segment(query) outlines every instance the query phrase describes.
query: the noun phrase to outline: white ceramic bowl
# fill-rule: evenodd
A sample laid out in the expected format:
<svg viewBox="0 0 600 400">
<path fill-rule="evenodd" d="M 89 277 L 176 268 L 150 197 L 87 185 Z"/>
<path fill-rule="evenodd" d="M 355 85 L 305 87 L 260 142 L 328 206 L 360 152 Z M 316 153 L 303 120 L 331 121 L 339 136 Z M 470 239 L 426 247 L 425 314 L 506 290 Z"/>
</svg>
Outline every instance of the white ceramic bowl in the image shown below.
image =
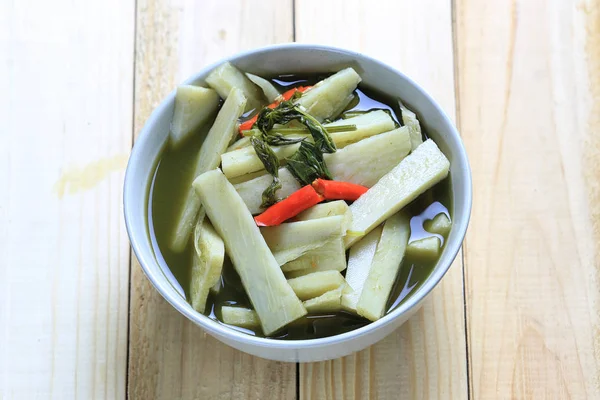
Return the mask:
<svg viewBox="0 0 600 400">
<path fill-rule="evenodd" d="M 353 66 L 363 79 L 362 84 L 387 94 L 401 98 L 404 103 L 417 113 L 428 134 L 432 137 L 451 162 L 450 172 L 453 201 L 451 213 L 453 217 L 453 226 L 441 257 L 433 272 L 420 288 L 394 310 L 379 320 L 353 331 L 330 337 L 319 339 L 287 341 L 256 337 L 239 332 L 196 312 L 169 282 L 170 271 L 164 271 L 156 260 L 152 249 L 147 218 L 147 194 L 157 160 L 167 141 L 174 103 L 174 91 L 154 110 L 143 128 L 136 142 L 129 160 L 124 187 L 124 210 L 127 229 L 133 249 L 147 277 L 166 300 L 182 314 L 224 343 L 248 353 L 265 358 L 282 361 L 299 362 L 318 361 L 340 357 L 365 348 L 380 340 L 402 324 L 418 309 L 422 302 L 444 275 L 457 255 L 466 232 L 471 210 L 472 194 L 470 169 L 464 147 L 456 128 L 439 106 L 423 89 L 402 73 L 376 60 L 358 53 L 331 47 L 301 44 L 283 44 L 258 49 L 242 53 L 206 67 L 184 83 L 203 84 L 203 80 L 214 67 L 225 61 L 229 61 L 244 71 L 266 76 L 272 76 L 284 73 L 310 73 L 333 72 L 347 66 Z"/>
</svg>

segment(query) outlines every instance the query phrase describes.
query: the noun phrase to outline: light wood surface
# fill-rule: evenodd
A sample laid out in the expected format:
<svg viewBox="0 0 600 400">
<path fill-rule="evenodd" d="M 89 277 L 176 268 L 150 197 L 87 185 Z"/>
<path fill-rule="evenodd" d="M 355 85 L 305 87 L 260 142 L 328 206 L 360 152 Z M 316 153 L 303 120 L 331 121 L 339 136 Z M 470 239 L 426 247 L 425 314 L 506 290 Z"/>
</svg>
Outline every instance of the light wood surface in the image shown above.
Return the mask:
<svg viewBox="0 0 600 400">
<path fill-rule="evenodd" d="M 599 399 L 600 389 L 600 0 L 513 0 L 509 1 L 461 0 L 382 1 L 250 0 L 147 0 L 58 2 L 0 2 L 0 216 L 0 399 L 398 399 Z M 380 59 L 407 73 L 433 95 L 452 118 L 456 118 L 470 157 L 474 184 L 474 208 L 464 251 L 422 309 L 398 331 L 365 351 L 334 361 L 299 365 L 270 362 L 234 350 L 209 337 L 171 308 L 149 284 L 135 259 L 131 259 L 121 208 L 124 169 L 133 139 L 154 107 L 176 84 L 209 63 L 247 48 L 295 40 L 349 47 Z"/>
<path fill-rule="evenodd" d="M 541 1 L 484 2 L 462 0 L 457 2 L 458 79 L 461 127 L 472 165 L 475 193 L 472 220 L 467 237 L 465 254 L 470 361 L 473 399 L 600 399 L 600 308 L 598 287 L 600 228 L 600 163 L 599 85 L 600 61 L 600 25 L 599 2 Z"/>
<path fill-rule="evenodd" d="M 434 292 L 423 308 L 397 331 L 379 343 L 364 351 L 338 360 L 300 365 L 300 399 L 387 399 L 396 398 L 419 399 L 467 399 L 466 339 L 465 335 L 461 256 L 459 256 L 442 283 Z M 421 84 L 432 94 L 453 119 L 455 113 L 454 76 L 452 39 L 452 17 L 450 3 L 446 0 L 384 1 L 374 3 L 367 1 L 331 1 L 304 0 L 296 2 L 296 40 L 302 42 L 318 42 L 352 49 L 382 60 L 404 72 Z M 426 14 L 437 23 L 424 25 L 420 16 Z M 399 38 L 400 42 L 390 41 L 393 36 Z"/>
<path fill-rule="evenodd" d="M 296 365 L 274 362 L 250 356 L 232 349 L 206 334 L 172 308 L 151 285 L 144 275 L 136 260 L 132 267 L 128 394 L 133 399 L 288 399 L 296 396 Z M 152 110 L 175 85 L 208 64 L 239 51 L 278 42 L 293 41 L 293 30 L 291 1 L 232 1 L 184 2 L 165 0 L 139 0 L 137 16 L 135 87 L 135 132 L 138 133 Z M 249 16 L 256 13 L 262 16 L 262 24 L 251 23 Z"/>
<path fill-rule="evenodd" d="M 126 382 L 129 246 L 123 223 L 121 204 L 124 171 L 131 145 L 132 114 L 134 7 L 132 2 L 107 1 L 59 2 L 0 2 L 0 205 L 0 399 L 124 398 Z"/>
</svg>

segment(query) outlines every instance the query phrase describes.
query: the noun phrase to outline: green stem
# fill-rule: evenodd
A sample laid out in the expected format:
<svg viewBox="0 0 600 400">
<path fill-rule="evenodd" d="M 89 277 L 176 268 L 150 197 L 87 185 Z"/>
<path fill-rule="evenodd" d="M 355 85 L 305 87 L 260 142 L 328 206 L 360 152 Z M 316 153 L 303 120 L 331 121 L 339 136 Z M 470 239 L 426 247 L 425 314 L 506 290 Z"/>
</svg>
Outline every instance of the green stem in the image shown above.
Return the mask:
<svg viewBox="0 0 600 400">
<path fill-rule="evenodd" d="M 283 135 L 298 134 L 308 134 L 310 133 L 308 129 L 303 127 L 297 128 L 279 128 L 271 130 L 268 134 L 275 133 L 279 133 Z M 357 129 L 356 125 L 342 125 L 338 126 L 324 127 L 328 134 L 329 133 L 339 132 L 354 131 Z"/>
<path fill-rule="evenodd" d="M 278 128 L 270 130 L 268 133 L 270 135 L 277 133 L 282 135 L 303 134 L 310 134 L 309 130 L 304 127 L 299 127 L 297 128 Z M 324 127 L 327 133 L 344 132 L 357 130 L 356 125 L 341 125 L 337 126 Z M 252 136 L 256 136 L 261 134 L 260 130 L 256 129 L 251 129 L 249 130 L 245 130 L 241 132 L 244 137 Z"/>
</svg>

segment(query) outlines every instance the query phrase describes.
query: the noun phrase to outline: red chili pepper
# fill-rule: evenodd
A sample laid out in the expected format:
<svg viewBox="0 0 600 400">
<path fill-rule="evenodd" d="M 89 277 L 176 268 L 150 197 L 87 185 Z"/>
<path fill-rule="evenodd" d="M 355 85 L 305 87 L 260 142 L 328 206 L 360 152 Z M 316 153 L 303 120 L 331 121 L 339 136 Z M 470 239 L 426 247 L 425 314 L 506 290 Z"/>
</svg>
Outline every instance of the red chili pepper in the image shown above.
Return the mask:
<svg viewBox="0 0 600 400">
<path fill-rule="evenodd" d="M 316 179 L 312 184 L 315 190 L 327 200 L 342 200 L 355 201 L 369 189 L 366 187 L 352 183 L 320 179 Z"/>
<path fill-rule="evenodd" d="M 283 101 L 286 101 L 292 98 L 293 95 L 297 92 L 303 93 L 313 86 L 299 86 L 301 87 L 296 87 L 289 90 L 280 95 L 275 101 L 267 106 L 268 108 L 273 109 Z M 255 116 L 248 120 L 240 124 L 239 128 L 239 132 L 251 129 L 257 120 L 258 116 L 259 115 L 255 115 Z"/>
<path fill-rule="evenodd" d="M 307 185 L 295 192 L 285 199 L 275 204 L 258 216 L 254 218 L 258 226 L 273 226 L 278 225 L 287 220 L 297 215 L 301 212 L 315 205 L 324 200 L 323 196 L 316 192 L 314 188 L 310 185 Z"/>
</svg>

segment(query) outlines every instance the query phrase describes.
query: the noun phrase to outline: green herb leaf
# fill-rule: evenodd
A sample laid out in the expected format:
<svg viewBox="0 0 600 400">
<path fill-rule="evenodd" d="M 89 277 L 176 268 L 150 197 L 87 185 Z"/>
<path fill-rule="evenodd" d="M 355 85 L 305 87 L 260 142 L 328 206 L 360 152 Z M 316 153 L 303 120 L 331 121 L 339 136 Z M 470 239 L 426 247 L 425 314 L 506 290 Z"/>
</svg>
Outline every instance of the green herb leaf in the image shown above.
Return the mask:
<svg viewBox="0 0 600 400">
<path fill-rule="evenodd" d="M 296 138 L 290 138 L 278 132 L 274 132 L 264 136 L 265 141 L 270 145 L 275 146 L 294 144 L 303 141 L 307 138 L 304 137 Z"/>
<path fill-rule="evenodd" d="M 282 187 L 282 186 L 278 177 L 278 172 L 280 165 L 279 160 L 271 148 L 260 137 L 252 136 L 250 140 L 255 152 L 268 173 L 273 177 L 273 180 L 269 187 L 262 192 L 262 202 L 261 207 L 265 208 L 277 202 L 276 191 Z"/>
<path fill-rule="evenodd" d="M 285 136 L 289 135 L 306 134 L 311 134 L 307 127 L 277 127 L 279 128 L 274 128 L 267 133 L 267 136 L 277 135 L 281 135 Z M 329 133 L 356 131 L 357 129 L 356 125 L 352 124 L 346 125 L 340 125 L 325 127 L 326 132 Z M 259 129 L 255 128 L 253 129 L 241 131 L 244 137 L 253 136 L 262 136 L 262 133 Z"/>
<path fill-rule="evenodd" d="M 270 109 L 266 107 L 259 113 L 255 126 L 263 133 L 263 137 L 267 142 L 267 138 L 275 125 L 280 124 L 284 125 L 294 120 L 296 120 L 305 125 L 312 136 L 315 143 L 321 152 L 332 153 L 336 151 L 336 146 L 324 127 L 314 117 L 303 111 L 291 101 L 285 101 L 280 103 L 277 107 Z M 290 141 L 295 139 L 286 139 Z M 282 139 L 276 139 L 279 141 Z"/>
<path fill-rule="evenodd" d="M 323 154 L 315 144 L 304 141 L 301 144 L 297 152 L 290 157 L 286 159 L 287 163 L 286 167 L 299 182 L 303 185 L 311 184 L 316 178 L 332 179 L 331 175 L 323 158 Z"/>
</svg>

